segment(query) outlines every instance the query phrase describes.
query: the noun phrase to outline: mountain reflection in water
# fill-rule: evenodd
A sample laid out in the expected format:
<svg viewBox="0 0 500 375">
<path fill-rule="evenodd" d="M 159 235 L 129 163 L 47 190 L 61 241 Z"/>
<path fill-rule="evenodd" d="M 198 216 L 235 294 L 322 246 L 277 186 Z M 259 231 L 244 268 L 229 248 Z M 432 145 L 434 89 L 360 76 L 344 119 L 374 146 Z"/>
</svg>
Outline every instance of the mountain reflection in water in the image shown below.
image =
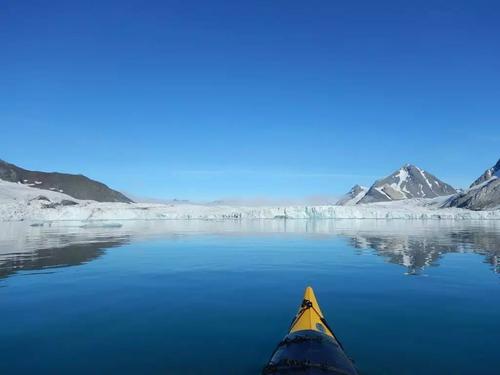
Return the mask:
<svg viewBox="0 0 500 375">
<path fill-rule="evenodd" d="M 93 242 L 77 244 L 70 244 L 62 247 L 46 248 L 37 249 L 29 253 L 21 253 L 7 254 L 3 255 L 0 261 L 0 278 L 6 277 L 15 272 L 21 271 L 36 270 L 58 267 L 74 266 L 86 263 L 96 259 L 105 253 L 107 249 L 120 246 L 128 242 L 122 239 L 120 240 L 112 240 L 100 242 Z"/>
<path fill-rule="evenodd" d="M 456 253 L 473 252 L 484 256 L 487 263 L 491 264 L 494 272 L 500 273 L 500 232 L 480 226 L 470 230 L 455 230 L 451 228 L 447 231 L 436 231 L 425 235 L 419 234 L 382 234 L 378 233 L 356 234 L 347 235 L 351 246 L 360 249 L 374 249 L 378 255 L 385 257 L 392 263 L 403 265 L 407 268 L 409 274 L 419 274 L 425 267 L 438 265 L 439 259 L 448 253 Z"/>
<path fill-rule="evenodd" d="M 419 275 L 426 267 L 439 265 L 439 261 L 445 254 L 471 252 L 484 256 L 484 261 L 491 265 L 494 272 L 500 273 L 500 224 L 494 221 L 472 222 L 449 221 L 345 220 L 255 220 L 251 221 L 188 221 L 126 222 L 110 227 L 96 225 L 84 227 L 75 223 L 61 223 L 34 227 L 24 223 L 0 223 L 0 278 L 7 277 L 16 272 L 26 270 L 43 270 L 49 268 L 81 265 L 96 259 L 105 253 L 107 249 L 119 247 L 129 243 L 151 238 L 162 238 L 183 235 L 227 235 L 231 236 L 270 235 L 306 235 L 312 240 L 319 240 L 336 236 L 347 239 L 348 244 L 355 249 L 369 250 L 393 263 L 406 267 L 408 274 Z"/>
</svg>

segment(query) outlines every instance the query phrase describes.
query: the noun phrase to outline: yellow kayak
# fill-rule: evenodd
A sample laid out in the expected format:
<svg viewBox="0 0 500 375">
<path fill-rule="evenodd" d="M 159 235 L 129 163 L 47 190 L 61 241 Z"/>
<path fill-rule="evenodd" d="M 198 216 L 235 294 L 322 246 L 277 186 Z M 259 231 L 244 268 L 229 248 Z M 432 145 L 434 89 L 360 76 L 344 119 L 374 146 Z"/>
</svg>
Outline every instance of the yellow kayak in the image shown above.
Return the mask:
<svg viewBox="0 0 500 375">
<path fill-rule="evenodd" d="M 288 335 L 278 344 L 262 374 L 304 374 L 343 375 L 354 375 L 358 374 L 352 362 L 346 355 L 339 341 L 326 321 L 320 308 L 312 288 L 307 287 L 298 312 L 291 324 Z"/>
</svg>

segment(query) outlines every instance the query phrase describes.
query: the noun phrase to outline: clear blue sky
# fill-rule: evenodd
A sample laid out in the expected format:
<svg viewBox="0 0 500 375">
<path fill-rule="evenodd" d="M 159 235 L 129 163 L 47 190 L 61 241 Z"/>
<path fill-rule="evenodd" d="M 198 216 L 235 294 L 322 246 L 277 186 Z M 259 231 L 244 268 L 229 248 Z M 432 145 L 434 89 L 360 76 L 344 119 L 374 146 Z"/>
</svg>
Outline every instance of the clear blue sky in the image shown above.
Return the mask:
<svg viewBox="0 0 500 375">
<path fill-rule="evenodd" d="M 28 168 L 80 173 L 107 183 L 112 187 L 142 196 L 212 199 L 224 197 L 297 197 L 319 194 L 341 194 L 355 183 L 369 184 L 407 162 L 414 163 L 456 186 L 465 186 L 500 157 L 500 3 L 496 1 L 226 1 L 29 1 L 7 0 L 0 3 L 0 158 Z"/>
</svg>

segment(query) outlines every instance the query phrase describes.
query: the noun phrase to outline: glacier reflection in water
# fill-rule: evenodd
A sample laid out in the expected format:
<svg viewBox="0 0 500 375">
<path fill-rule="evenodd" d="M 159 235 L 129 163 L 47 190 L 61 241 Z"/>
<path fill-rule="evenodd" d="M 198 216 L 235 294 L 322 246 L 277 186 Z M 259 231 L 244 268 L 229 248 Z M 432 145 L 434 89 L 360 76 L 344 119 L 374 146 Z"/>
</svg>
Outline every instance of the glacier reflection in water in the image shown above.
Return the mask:
<svg viewBox="0 0 500 375">
<path fill-rule="evenodd" d="M 78 265 L 94 260 L 110 249 L 130 243 L 153 238 L 171 238 L 177 236 L 214 235 L 235 236 L 268 235 L 305 235 L 314 241 L 333 236 L 345 238 L 350 246 L 361 251 L 370 250 L 391 262 L 405 267 L 408 274 L 419 275 L 426 267 L 439 265 L 440 259 L 448 253 L 475 253 L 481 255 L 496 273 L 500 273 L 500 221 L 413 221 L 391 220 L 263 220 L 237 221 L 189 221 L 173 220 L 171 221 L 123 221 L 110 224 L 105 222 L 86 225 L 76 222 L 47 223 L 33 226 L 26 223 L 0 223 L 0 277 L 5 277 L 19 270 L 39 270 L 48 268 Z"/>
</svg>

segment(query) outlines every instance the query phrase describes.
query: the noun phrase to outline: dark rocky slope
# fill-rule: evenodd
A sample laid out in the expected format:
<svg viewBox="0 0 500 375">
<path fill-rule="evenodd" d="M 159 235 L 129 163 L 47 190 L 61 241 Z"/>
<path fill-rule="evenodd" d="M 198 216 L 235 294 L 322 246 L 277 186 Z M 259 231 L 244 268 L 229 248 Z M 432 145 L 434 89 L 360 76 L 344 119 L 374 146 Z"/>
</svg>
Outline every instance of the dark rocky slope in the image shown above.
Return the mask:
<svg viewBox="0 0 500 375">
<path fill-rule="evenodd" d="M 473 210 L 484 210 L 500 208 L 500 159 L 493 167 L 487 170 L 477 179 L 473 182 L 468 190 L 458 193 L 445 202 L 444 207 L 452 207 L 465 208 Z"/>
<path fill-rule="evenodd" d="M 48 172 L 32 171 L 21 168 L 13 164 L 0 160 L 0 179 L 7 181 L 20 183 L 41 189 L 62 192 L 77 199 L 88 200 L 92 200 L 100 202 L 121 202 L 130 203 L 133 201 L 123 194 L 110 188 L 104 184 L 82 175 L 77 175 L 54 172 Z"/>
</svg>

